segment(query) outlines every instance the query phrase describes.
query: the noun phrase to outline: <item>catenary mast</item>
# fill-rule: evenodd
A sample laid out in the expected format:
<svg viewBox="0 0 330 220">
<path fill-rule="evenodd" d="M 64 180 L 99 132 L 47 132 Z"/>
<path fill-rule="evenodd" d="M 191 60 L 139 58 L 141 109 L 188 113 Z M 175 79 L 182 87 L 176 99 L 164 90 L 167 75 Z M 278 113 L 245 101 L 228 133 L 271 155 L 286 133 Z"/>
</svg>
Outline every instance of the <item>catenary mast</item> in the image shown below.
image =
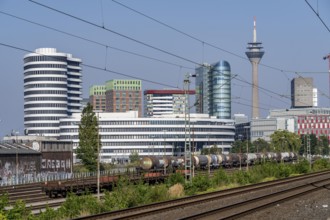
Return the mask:
<svg viewBox="0 0 330 220">
<path fill-rule="evenodd" d="M 258 81 L 258 65 L 261 59 L 265 52 L 260 50 L 264 47 L 261 47 L 262 43 L 261 42 L 257 42 L 256 25 L 256 20 L 254 17 L 253 42 L 248 43 L 247 51 L 246 54 L 250 61 L 252 65 L 252 118 L 259 118 L 259 99 L 258 86 L 259 88 Z"/>
</svg>

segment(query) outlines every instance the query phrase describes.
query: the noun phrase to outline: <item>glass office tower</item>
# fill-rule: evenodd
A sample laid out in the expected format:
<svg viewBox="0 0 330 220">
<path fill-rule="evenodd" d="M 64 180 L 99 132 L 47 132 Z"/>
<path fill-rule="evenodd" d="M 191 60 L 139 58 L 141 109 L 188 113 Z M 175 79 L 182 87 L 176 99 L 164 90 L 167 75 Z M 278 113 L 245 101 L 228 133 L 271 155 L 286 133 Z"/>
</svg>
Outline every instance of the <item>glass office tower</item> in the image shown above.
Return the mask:
<svg viewBox="0 0 330 220">
<path fill-rule="evenodd" d="M 230 64 L 226 61 L 221 60 L 221 61 L 210 65 L 206 64 L 196 69 L 197 78 L 196 79 L 196 112 L 201 113 L 206 113 L 211 116 L 215 116 L 222 119 L 231 119 L 231 75 Z"/>
</svg>

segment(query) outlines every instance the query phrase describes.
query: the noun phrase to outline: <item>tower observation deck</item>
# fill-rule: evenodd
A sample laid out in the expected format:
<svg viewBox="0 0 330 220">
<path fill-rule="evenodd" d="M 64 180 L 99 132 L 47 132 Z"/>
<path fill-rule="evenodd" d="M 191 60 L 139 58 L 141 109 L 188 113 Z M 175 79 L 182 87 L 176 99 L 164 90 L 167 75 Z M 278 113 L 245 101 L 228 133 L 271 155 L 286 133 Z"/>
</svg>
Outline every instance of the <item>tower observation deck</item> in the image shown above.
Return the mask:
<svg viewBox="0 0 330 220">
<path fill-rule="evenodd" d="M 260 61 L 264 54 L 264 51 L 262 51 L 262 44 L 261 42 L 257 42 L 256 27 L 256 20 L 254 17 L 253 42 L 248 43 L 248 48 L 247 46 L 248 51 L 246 51 L 246 54 L 250 61 L 252 65 L 252 118 L 259 118 L 259 97 L 258 86 L 259 88 L 258 81 L 258 65 Z"/>
</svg>

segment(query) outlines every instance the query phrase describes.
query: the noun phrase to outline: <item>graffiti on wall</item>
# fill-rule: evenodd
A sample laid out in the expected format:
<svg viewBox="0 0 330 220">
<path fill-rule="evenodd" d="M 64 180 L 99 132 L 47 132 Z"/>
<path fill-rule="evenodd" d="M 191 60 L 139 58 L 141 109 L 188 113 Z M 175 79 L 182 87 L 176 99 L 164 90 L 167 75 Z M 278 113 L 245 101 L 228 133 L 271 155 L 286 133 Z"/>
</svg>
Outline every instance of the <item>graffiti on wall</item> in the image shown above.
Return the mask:
<svg viewBox="0 0 330 220">
<path fill-rule="evenodd" d="M 17 166 L 16 165 L 16 160 L 11 158 L 0 158 L 0 175 L 2 179 L 3 182 L 11 181 L 16 175 L 17 173 L 17 176 L 23 176 L 29 174 L 35 174 L 37 171 L 37 166 L 36 161 L 27 159 L 22 159 L 18 161 Z"/>
</svg>

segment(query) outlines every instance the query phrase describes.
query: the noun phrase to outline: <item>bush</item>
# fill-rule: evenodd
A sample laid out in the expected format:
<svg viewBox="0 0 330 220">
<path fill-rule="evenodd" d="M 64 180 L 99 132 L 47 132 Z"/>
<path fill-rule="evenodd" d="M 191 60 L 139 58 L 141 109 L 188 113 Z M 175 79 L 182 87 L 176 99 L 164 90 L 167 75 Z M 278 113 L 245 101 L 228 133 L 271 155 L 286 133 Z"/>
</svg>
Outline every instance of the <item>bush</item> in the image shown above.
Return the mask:
<svg viewBox="0 0 330 220">
<path fill-rule="evenodd" d="M 229 177 L 228 177 L 226 172 L 222 169 L 219 170 L 215 172 L 213 178 L 212 176 L 211 182 L 214 187 L 219 186 L 225 185 L 229 183 Z"/>
<path fill-rule="evenodd" d="M 305 159 L 304 159 L 302 160 L 301 160 L 296 164 L 293 165 L 294 168 L 294 172 L 298 174 L 304 174 L 309 172 L 310 170 L 310 166 L 309 162 Z"/>
<path fill-rule="evenodd" d="M 166 182 L 169 187 L 179 183 L 180 184 L 184 185 L 185 181 L 185 180 L 184 176 L 180 173 L 172 173 L 174 174 L 170 174 L 170 175 Z"/>
<path fill-rule="evenodd" d="M 192 183 L 194 187 L 195 187 L 197 191 L 202 192 L 207 190 L 210 186 L 210 181 L 208 176 L 196 175 L 198 176 L 196 176 L 192 179 Z"/>
<path fill-rule="evenodd" d="M 282 164 L 278 164 L 278 172 L 276 177 L 279 178 L 286 178 L 288 177 L 293 173 L 291 167 L 290 169 L 290 165 L 286 165 L 281 163 Z"/>
<path fill-rule="evenodd" d="M 329 159 L 322 159 L 324 158 L 316 160 L 313 164 L 313 170 L 315 171 L 319 171 L 323 170 L 328 169 L 330 168 L 330 164 L 328 160 Z"/>
<path fill-rule="evenodd" d="M 249 172 L 241 171 L 242 170 L 238 171 L 237 171 L 233 173 L 232 178 L 232 182 L 237 183 L 241 185 L 245 185 L 250 183 L 251 181 L 251 176 Z"/>
<path fill-rule="evenodd" d="M 168 200 L 170 197 L 168 193 L 168 187 L 167 189 L 166 185 L 162 184 L 163 185 L 156 185 L 150 188 L 150 186 L 148 191 L 149 191 L 147 195 L 148 195 L 148 200 L 152 203 L 164 201 Z"/>
</svg>

